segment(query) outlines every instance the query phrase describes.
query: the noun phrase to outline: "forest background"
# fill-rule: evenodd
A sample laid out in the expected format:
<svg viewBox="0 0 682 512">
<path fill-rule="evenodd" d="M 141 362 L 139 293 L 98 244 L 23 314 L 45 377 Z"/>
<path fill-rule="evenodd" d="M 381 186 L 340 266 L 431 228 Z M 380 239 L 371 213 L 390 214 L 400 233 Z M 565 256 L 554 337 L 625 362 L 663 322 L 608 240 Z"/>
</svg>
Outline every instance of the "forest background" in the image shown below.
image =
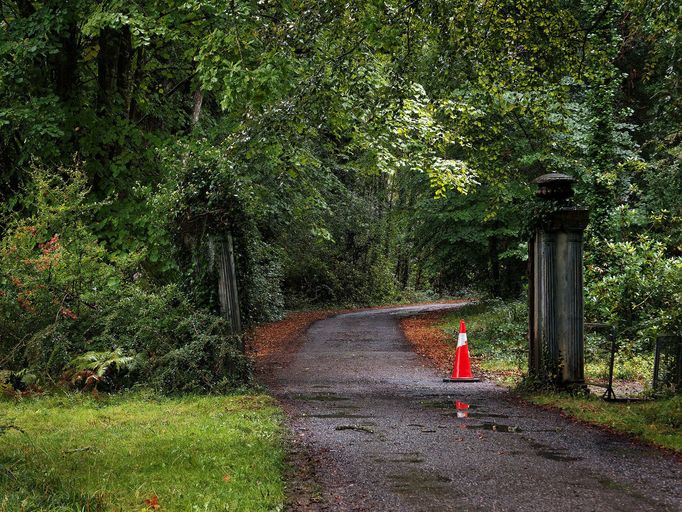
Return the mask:
<svg viewBox="0 0 682 512">
<path fill-rule="evenodd" d="M 682 8 L 677 1 L 645 0 L 318 1 L 170 0 L 126 2 L 0 0 L 0 365 L 16 387 L 78 380 L 89 367 L 91 381 L 114 388 L 142 383 L 164 392 L 225 390 L 247 382 L 251 372 L 240 341 L 218 313 L 214 242 L 230 232 L 234 236 L 243 324 L 247 326 L 280 318 L 285 309 L 330 305 L 358 305 L 415 300 L 455 294 L 501 297 L 514 308 L 523 301 L 527 244 L 536 214 L 533 179 L 549 171 L 563 172 L 576 177 L 576 201 L 590 209 L 591 219 L 586 236 L 586 308 L 588 320 L 613 323 L 629 351 L 650 353 L 657 334 L 682 330 Z"/>
</svg>

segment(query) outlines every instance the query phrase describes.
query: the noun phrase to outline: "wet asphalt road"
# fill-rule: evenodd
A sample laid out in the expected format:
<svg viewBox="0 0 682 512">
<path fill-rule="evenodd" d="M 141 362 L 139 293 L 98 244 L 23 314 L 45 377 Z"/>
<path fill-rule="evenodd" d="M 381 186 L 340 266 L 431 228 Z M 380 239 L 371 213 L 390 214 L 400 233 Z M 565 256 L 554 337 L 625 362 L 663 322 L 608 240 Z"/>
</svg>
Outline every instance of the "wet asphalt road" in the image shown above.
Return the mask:
<svg viewBox="0 0 682 512">
<path fill-rule="evenodd" d="M 493 383 L 442 383 L 442 376 L 412 350 L 399 329 L 398 318 L 421 312 L 456 307 L 452 305 L 427 305 L 354 312 L 314 323 L 301 348 L 271 373 L 273 390 L 285 406 L 298 449 L 313 454 L 315 478 L 320 488 L 313 500 L 295 498 L 291 510 L 453 511 L 496 510 L 648 511 L 682 510 L 682 465 L 673 456 L 571 421 L 555 413 L 519 403 Z M 469 404 L 469 417 L 457 417 L 455 401 Z"/>
</svg>

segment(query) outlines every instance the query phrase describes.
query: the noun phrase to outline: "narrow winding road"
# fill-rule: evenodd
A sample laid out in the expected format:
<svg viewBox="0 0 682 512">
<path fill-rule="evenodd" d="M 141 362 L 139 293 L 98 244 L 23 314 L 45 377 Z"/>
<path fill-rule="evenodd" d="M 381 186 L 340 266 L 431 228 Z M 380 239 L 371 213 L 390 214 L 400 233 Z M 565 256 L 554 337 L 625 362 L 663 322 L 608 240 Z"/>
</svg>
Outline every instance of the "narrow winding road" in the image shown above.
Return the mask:
<svg viewBox="0 0 682 512">
<path fill-rule="evenodd" d="M 272 389 L 287 409 L 299 463 L 305 454 L 314 483 L 294 497 L 291 510 L 372 511 L 451 511 L 496 510 L 647 511 L 682 510 L 682 467 L 678 458 L 563 418 L 557 413 L 521 404 L 492 383 L 444 384 L 441 375 L 412 350 L 399 328 L 399 317 L 454 307 L 446 304 L 371 310 L 344 314 L 312 324 L 300 349 L 271 372 Z M 468 417 L 458 417 L 455 402 L 469 403 Z"/>
</svg>

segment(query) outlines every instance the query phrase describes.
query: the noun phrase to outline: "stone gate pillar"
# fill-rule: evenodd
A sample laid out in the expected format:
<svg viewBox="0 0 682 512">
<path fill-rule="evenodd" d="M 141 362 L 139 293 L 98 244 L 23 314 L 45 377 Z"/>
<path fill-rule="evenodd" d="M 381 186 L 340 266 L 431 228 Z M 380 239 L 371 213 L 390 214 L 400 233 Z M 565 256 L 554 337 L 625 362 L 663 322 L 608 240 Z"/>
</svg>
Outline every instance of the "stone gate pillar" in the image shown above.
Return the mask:
<svg viewBox="0 0 682 512">
<path fill-rule="evenodd" d="M 572 185 L 574 178 L 560 173 L 550 173 L 533 180 L 540 187 L 536 194 L 543 200 L 554 201 L 561 205 L 541 219 L 529 244 L 529 331 L 530 345 L 529 374 L 544 380 L 550 380 L 564 386 L 584 385 L 583 238 L 583 232 L 588 222 L 588 210 L 572 206 L 568 201 L 573 195 Z"/>
</svg>

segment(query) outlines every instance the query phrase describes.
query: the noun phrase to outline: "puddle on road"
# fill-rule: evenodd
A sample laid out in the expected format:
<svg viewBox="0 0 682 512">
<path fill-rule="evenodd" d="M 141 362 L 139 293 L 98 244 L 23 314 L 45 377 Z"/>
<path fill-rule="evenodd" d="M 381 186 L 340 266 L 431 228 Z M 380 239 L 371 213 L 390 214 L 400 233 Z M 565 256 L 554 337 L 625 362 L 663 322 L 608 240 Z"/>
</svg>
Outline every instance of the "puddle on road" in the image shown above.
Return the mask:
<svg viewBox="0 0 682 512">
<path fill-rule="evenodd" d="M 419 403 L 422 407 L 436 409 L 455 409 L 457 401 L 453 399 L 449 399 L 445 400 L 420 400 Z M 475 405 L 470 405 L 469 408 L 475 408 Z"/>
<path fill-rule="evenodd" d="M 424 462 L 425 460 L 420 452 L 399 452 L 390 454 L 379 456 L 379 455 L 371 457 L 371 460 L 376 463 L 383 464 L 389 463 L 396 464 L 419 464 Z"/>
<path fill-rule="evenodd" d="M 361 419 L 372 418 L 375 416 L 367 415 L 356 414 L 345 412 L 340 411 L 338 412 L 328 413 L 308 414 L 304 414 L 300 416 L 303 418 L 317 418 L 321 419 L 328 418 L 359 418 Z"/>
<path fill-rule="evenodd" d="M 393 490 L 398 493 L 410 495 L 422 495 L 425 493 L 442 497 L 446 496 L 452 491 L 451 479 L 442 475 L 420 471 L 410 471 L 404 473 L 389 475 L 389 480 L 391 481 Z"/>
<path fill-rule="evenodd" d="M 307 401 L 347 401 L 351 398 L 337 395 L 333 394 L 298 394 L 296 395 L 292 395 L 292 398 L 296 400 Z"/>
<path fill-rule="evenodd" d="M 621 483 L 616 482 L 608 478 L 598 478 L 597 481 L 604 489 L 611 490 L 617 490 L 622 491 L 629 490 L 627 486 Z"/>
<path fill-rule="evenodd" d="M 475 430 L 486 430 L 495 432 L 512 433 L 518 433 L 523 432 L 521 428 L 517 426 L 500 424 L 495 423 L 491 422 L 485 422 L 479 425 L 467 425 L 465 428 Z"/>
<path fill-rule="evenodd" d="M 404 454 L 398 458 L 389 459 L 389 462 L 394 463 L 401 463 L 418 464 L 424 462 L 425 459 L 421 457 L 419 452 L 413 452 L 415 453 Z"/>
<path fill-rule="evenodd" d="M 448 399 L 420 400 L 419 404 L 423 407 L 427 408 L 448 410 L 443 416 L 451 417 L 453 412 L 455 413 L 457 418 L 465 419 L 474 418 L 509 418 L 508 414 L 488 413 L 474 405 L 448 397 Z M 537 456 L 550 460 L 560 462 L 575 462 L 583 459 L 568 454 L 562 449 L 554 449 L 548 446 L 532 441 L 530 443 L 533 448 L 533 453 Z M 520 433 L 524 431 L 516 425 L 510 425 L 499 423 L 495 421 L 484 421 L 483 423 L 477 424 L 471 424 L 467 422 L 460 423 L 460 428 L 464 428 L 470 430 L 484 430 L 493 432 L 508 433 Z M 509 452 L 509 454 L 523 454 L 526 452 Z M 417 424 L 410 424 L 414 426 L 424 427 L 423 425 Z M 551 429 L 551 432 L 558 431 L 561 429 Z"/>
<path fill-rule="evenodd" d="M 442 409 L 450 411 L 454 411 L 458 418 L 466 418 L 470 417 L 479 418 L 500 418 L 504 419 L 509 418 L 509 415 L 497 413 L 489 413 L 475 405 L 452 399 L 447 399 L 443 400 L 421 400 L 419 403 L 422 407 L 436 409 Z M 451 412 L 447 412 L 444 416 L 451 416 Z"/>
<path fill-rule="evenodd" d="M 459 418 L 465 418 L 469 417 L 470 413 L 470 408 L 471 408 L 470 404 L 458 401 L 455 402 L 456 416 Z"/>
<path fill-rule="evenodd" d="M 578 461 L 582 458 L 568 456 L 557 451 L 547 450 L 539 450 L 535 453 L 539 456 L 551 460 L 561 462 L 569 462 Z"/>
<path fill-rule="evenodd" d="M 487 413 L 481 411 L 479 412 L 471 412 L 469 413 L 469 417 L 485 418 L 496 418 L 507 419 L 511 416 L 503 414 Z"/>
<path fill-rule="evenodd" d="M 561 448 L 553 448 L 544 444 L 532 440 L 528 440 L 536 455 L 549 460 L 560 462 L 572 462 L 582 460 L 582 458 L 573 456 L 566 454 L 566 450 Z"/>
</svg>

